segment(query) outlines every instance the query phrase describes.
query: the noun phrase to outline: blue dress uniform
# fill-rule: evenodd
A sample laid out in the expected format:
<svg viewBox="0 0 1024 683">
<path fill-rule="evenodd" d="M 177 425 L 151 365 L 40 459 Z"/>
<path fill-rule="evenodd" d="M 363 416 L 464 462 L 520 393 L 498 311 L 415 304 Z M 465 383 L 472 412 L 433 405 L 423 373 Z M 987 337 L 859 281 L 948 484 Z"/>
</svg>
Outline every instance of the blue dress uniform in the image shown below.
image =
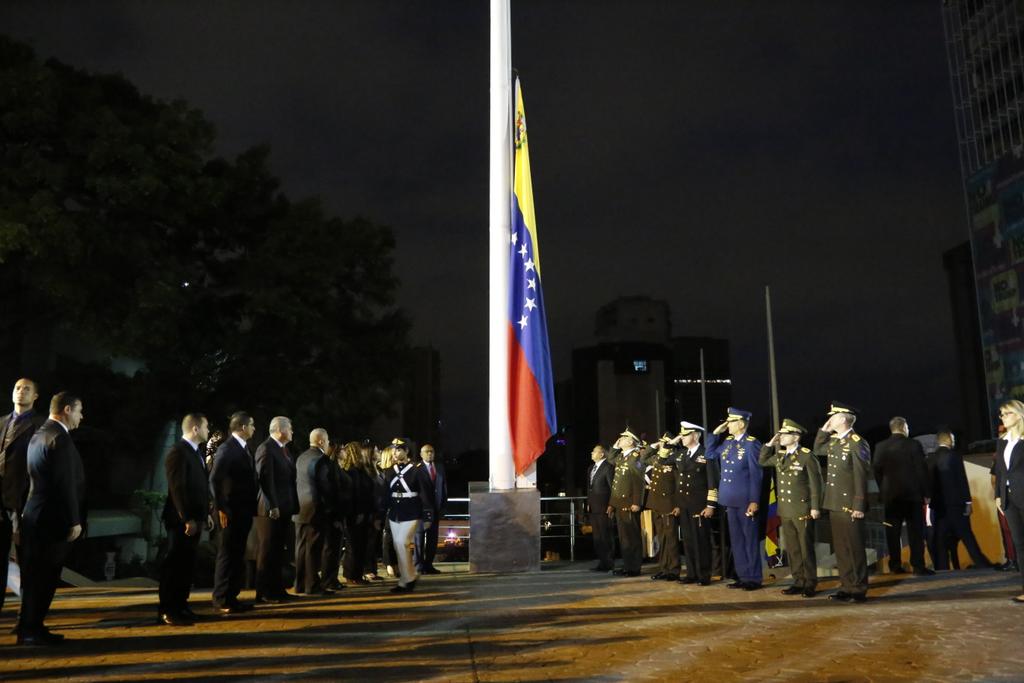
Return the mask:
<svg viewBox="0 0 1024 683">
<path fill-rule="evenodd" d="M 726 509 L 732 552 L 738 581 L 729 586 L 753 590 L 761 587 L 763 577 L 759 539 L 758 515 L 747 516 L 746 512 L 750 503 L 760 503 L 763 472 L 757 460 L 762 444 L 755 438 L 744 433 L 736 437 L 732 436 L 710 435 L 706 451 L 706 459 L 720 461 L 721 477 L 719 488 L 719 506 Z M 729 407 L 727 421 L 743 420 L 749 424 L 750 412 Z"/>
</svg>

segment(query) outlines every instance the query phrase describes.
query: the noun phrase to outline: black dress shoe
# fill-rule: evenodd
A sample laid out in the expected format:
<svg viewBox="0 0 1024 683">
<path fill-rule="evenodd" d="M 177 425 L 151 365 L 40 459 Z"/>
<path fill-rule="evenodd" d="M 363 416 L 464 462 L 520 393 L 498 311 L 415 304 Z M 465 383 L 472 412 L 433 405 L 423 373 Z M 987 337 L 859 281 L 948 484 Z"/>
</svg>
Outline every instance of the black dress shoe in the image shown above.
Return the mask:
<svg viewBox="0 0 1024 683">
<path fill-rule="evenodd" d="M 604 567 L 599 565 L 590 568 L 590 571 L 599 572 L 608 572 L 612 570 L 612 568 L 610 567 Z"/>
<path fill-rule="evenodd" d="M 178 612 L 179 614 L 187 619 L 194 621 L 198 621 L 203 619 L 189 608 L 187 607 Z"/>
<path fill-rule="evenodd" d="M 920 568 L 913 571 L 913 576 L 930 576 L 935 575 L 935 571 L 931 569 L 927 568 Z"/>
<path fill-rule="evenodd" d="M 33 646 L 55 646 L 60 644 L 64 641 L 64 637 L 57 634 L 53 634 L 47 631 L 25 635 L 19 634 L 16 640 L 16 645 Z"/>
<path fill-rule="evenodd" d="M 993 564 L 993 570 L 1003 572 L 1013 571 L 1014 567 L 1012 562 L 1008 561 L 1001 564 Z"/>
<path fill-rule="evenodd" d="M 866 593 L 857 593 L 851 595 L 851 600 L 856 603 L 866 603 L 867 599 Z"/>
<path fill-rule="evenodd" d="M 272 597 L 258 596 L 255 601 L 256 603 L 269 604 L 280 604 L 284 602 L 284 599 L 277 597 Z"/>
<path fill-rule="evenodd" d="M 685 584 L 692 584 L 697 583 L 697 578 L 686 576 L 688 577 L 683 577 L 678 579 L 679 582 Z"/>
<path fill-rule="evenodd" d="M 742 588 L 747 591 L 752 591 L 759 590 L 763 588 L 763 584 L 759 583 L 747 582 Z"/>
<path fill-rule="evenodd" d="M 620 576 L 624 575 L 627 571 L 624 569 L 621 568 L 617 569 L 613 569 L 611 572 L 613 575 Z"/>
<path fill-rule="evenodd" d="M 838 592 L 828 595 L 827 598 L 829 600 L 843 602 L 849 602 L 853 599 L 852 595 L 843 591 L 836 591 Z"/>
<path fill-rule="evenodd" d="M 395 594 L 403 593 L 407 593 L 412 592 L 412 589 L 407 586 L 397 585 L 390 589 L 390 593 L 397 593 Z"/>
<path fill-rule="evenodd" d="M 638 571 L 627 571 L 623 570 L 619 575 L 624 578 L 633 577 L 637 577 L 641 575 L 641 571 L 637 570 Z"/>
<path fill-rule="evenodd" d="M 423 570 L 422 573 L 428 575 L 438 575 L 442 573 L 441 571 L 436 568 L 431 566 Z"/>
<path fill-rule="evenodd" d="M 802 593 L 803 589 L 801 587 L 793 586 L 788 587 L 788 588 L 781 590 L 781 594 L 786 595 L 794 595 Z"/>
<path fill-rule="evenodd" d="M 170 613 L 161 613 L 158 618 L 158 623 L 171 626 L 192 626 L 193 622 L 182 615 Z"/>
<path fill-rule="evenodd" d="M 252 610 L 252 605 L 243 603 L 231 603 L 226 605 L 215 606 L 215 612 L 222 615 L 228 615 L 244 613 Z"/>
<path fill-rule="evenodd" d="M 700 579 L 697 581 L 698 585 L 703 586 L 707 586 L 711 584 L 711 579 L 709 578 L 703 578 L 705 579 Z"/>
<path fill-rule="evenodd" d="M 908 573 L 905 566 L 900 565 L 890 566 L 889 572 L 893 574 L 904 574 Z"/>
<path fill-rule="evenodd" d="M 651 580 L 660 580 L 665 579 L 667 575 L 666 574 L 662 572 L 658 572 L 651 576 Z"/>
<path fill-rule="evenodd" d="M 802 591 L 802 596 L 805 598 L 812 598 L 816 596 L 816 589 L 807 588 Z"/>
<path fill-rule="evenodd" d="M 727 584 L 727 588 L 732 589 L 740 589 L 745 588 L 746 585 L 745 582 L 739 581 L 738 580 L 731 583 Z"/>
<path fill-rule="evenodd" d="M 663 578 L 663 580 L 668 581 L 676 582 L 680 579 L 678 574 L 666 574 Z"/>
</svg>

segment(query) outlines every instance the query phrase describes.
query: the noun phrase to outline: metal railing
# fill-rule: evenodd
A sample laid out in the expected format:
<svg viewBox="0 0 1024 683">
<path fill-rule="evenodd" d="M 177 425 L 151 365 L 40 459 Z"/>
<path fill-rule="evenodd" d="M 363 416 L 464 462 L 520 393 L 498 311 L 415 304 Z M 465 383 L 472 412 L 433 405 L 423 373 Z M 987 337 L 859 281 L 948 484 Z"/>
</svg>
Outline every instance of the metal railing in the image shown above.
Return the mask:
<svg viewBox="0 0 1024 683">
<path fill-rule="evenodd" d="M 540 529 L 542 560 L 546 544 L 548 552 L 555 553 L 551 546 L 568 544 L 570 562 L 575 560 L 576 541 L 580 531 L 580 523 L 584 516 L 586 497 L 540 497 L 541 509 Z M 448 510 L 439 521 L 439 540 L 443 538 L 445 543 L 453 546 L 468 545 L 471 539 L 469 501 L 468 497 L 448 498 Z"/>
</svg>

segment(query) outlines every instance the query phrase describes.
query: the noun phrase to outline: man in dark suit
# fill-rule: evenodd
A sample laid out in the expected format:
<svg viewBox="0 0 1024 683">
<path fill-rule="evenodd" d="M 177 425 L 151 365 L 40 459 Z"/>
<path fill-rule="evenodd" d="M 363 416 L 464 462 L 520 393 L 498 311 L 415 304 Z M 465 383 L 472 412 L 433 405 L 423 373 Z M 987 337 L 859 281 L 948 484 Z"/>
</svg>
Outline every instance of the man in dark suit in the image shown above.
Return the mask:
<svg viewBox="0 0 1024 683">
<path fill-rule="evenodd" d="M 163 521 L 168 533 L 167 553 L 160 567 L 160 578 L 158 622 L 175 626 L 191 626 L 196 617 L 189 607 L 188 602 L 195 565 L 197 549 L 202 531 L 202 525 L 212 528 L 209 488 L 205 463 L 205 445 L 209 436 L 208 419 L 200 413 L 190 413 L 182 421 L 182 438 L 172 446 L 165 458 L 165 468 L 168 485 L 168 493 L 163 513 Z"/>
<path fill-rule="evenodd" d="M 909 438 L 909 426 L 903 417 L 893 417 L 889 424 L 892 435 L 877 445 L 872 465 L 874 476 L 879 487 L 885 511 L 885 530 L 889 554 L 889 573 L 905 573 L 905 568 L 901 564 L 901 541 L 902 526 L 906 522 L 910 551 L 910 560 L 914 575 L 925 575 L 934 574 L 933 570 L 926 568 L 924 562 L 924 505 L 930 496 L 927 467 L 924 451 L 917 441 Z"/>
<path fill-rule="evenodd" d="M 259 486 L 257 501 L 257 514 L 254 521 L 258 542 L 256 565 L 256 602 L 279 603 L 289 597 L 284 586 L 282 572 L 287 526 L 298 509 L 296 490 L 296 473 L 295 466 L 287 450 L 287 444 L 293 439 L 293 428 L 289 417 L 277 416 L 271 420 L 269 428 L 270 436 L 256 449 L 255 464 Z"/>
<path fill-rule="evenodd" d="M 433 564 L 438 542 L 439 523 L 444 514 L 448 498 L 446 473 L 442 464 L 436 462 L 436 455 L 434 447 L 430 444 L 425 444 L 420 450 L 422 465 L 431 481 L 434 489 L 434 497 L 433 524 L 427 525 L 421 523 L 415 536 L 415 564 L 420 574 L 441 574 L 440 570 L 436 569 Z"/>
<path fill-rule="evenodd" d="M 20 537 L 20 519 L 29 491 L 29 478 L 27 468 L 27 449 L 32 436 L 45 420 L 44 416 L 36 414 L 33 407 L 39 393 L 33 380 L 23 377 L 17 381 L 13 390 L 13 412 L 0 419 L 0 493 L 2 500 L 0 507 L 0 610 L 2 610 L 5 597 L 11 546 L 16 536 Z M 20 543 L 14 541 L 17 557 L 21 561 Z"/>
<path fill-rule="evenodd" d="M 593 464 L 589 471 L 587 488 L 588 496 L 589 517 L 592 529 L 594 549 L 598 562 L 591 570 L 595 571 L 611 571 L 614 567 L 614 544 L 612 522 L 607 513 L 612 487 L 615 469 L 607 460 L 607 450 L 601 445 L 596 445 L 591 454 Z"/>
<path fill-rule="evenodd" d="M 217 510 L 221 531 L 216 563 L 212 599 L 215 609 L 223 615 L 248 611 L 252 606 L 238 600 L 244 577 L 246 543 L 257 507 L 257 482 L 253 457 L 248 449 L 248 443 L 255 434 L 254 420 L 246 412 L 236 412 L 231 416 L 229 428 L 232 434 L 218 447 L 210 477 L 210 487 Z"/>
<path fill-rule="evenodd" d="M 970 519 L 973 510 L 971 493 L 962 456 L 954 450 L 954 438 L 951 432 L 943 430 L 937 433 L 937 449 L 927 459 L 932 497 L 929 505 L 933 513 L 934 537 L 932 559 L 936 569 L 948 569 L 949 554 L 956 555 L 959 542 L 963 542 L 975 566 L 981 568 L 993 568 L 993 564 L 981 550 L 971 528 Z M 951 541 L 948 545 L 947 538 Z"/>
<path fill-rule="evenodd" d="M 51 633 L 43 624 L 58 585 L 63 564 L 73 543 L 82 533 L 85 480 L 82 459 L 69 433 L 76 429 L 83 419 L 82 401 L 70 392 L 60 392 L 51 399 L 49 418 L 32 437 L 28 447 L 27 462 L 31 485 L 21 522 L 22 564 L 22 603 L 17 628 L 17 643 L 25 645 L 54 645 L 64 640 L 63 636 Z"/>
<path fill-rule="evenodd" d="M 295 592 L 321 595 L 334 592 L 329 586 L 330 577 L 321 577 L 323 557 L 323 545 L 335 518 L 334 504 L 337 496 L 330 470 L 331 464 L 326 455 L 330 446 L 329 435 L 324 428 L 316 428 L 309 435 L 309 448 L 300 455 L 296 462 L 298 511 L 291 517 L 296 526 L 296 565 Z"/>
<path fill-rule="evenodd" d="M 334 499 L 330 506 L 332 517 L 329 524 L 324 526 L 325 533 L 322 546 L 322 558 L 320 564 L 323 588 L 335 591 L 343 590 L 345 586 L 338 580 L 341 568 L 341 548 L 346 538 L 346 521 L 352 512 L 354 499 L 352 477 L 341 467 L 339 447 L 335 446 L 328 450 L 326 459 L 330 491 L 334 494 Z"/>
</svg>

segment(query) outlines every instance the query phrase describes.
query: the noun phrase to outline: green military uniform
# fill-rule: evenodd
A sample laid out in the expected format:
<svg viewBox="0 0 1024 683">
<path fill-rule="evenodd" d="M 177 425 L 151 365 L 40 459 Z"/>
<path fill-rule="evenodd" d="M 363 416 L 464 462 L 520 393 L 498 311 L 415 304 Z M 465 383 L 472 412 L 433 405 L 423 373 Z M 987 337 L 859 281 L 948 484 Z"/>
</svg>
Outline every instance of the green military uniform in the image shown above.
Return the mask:
<svg viewBox="0 0 1024 683">
<path fill-rule="evenodd" d="M 650 454 L 645 460 L 650 468 L 650 482 L 647 487 L 646 508 L 652 511 L 656 538 L 658 542 L 657 561 L 657 571 L 651 579 L 678 580 L 680 571 L 677 518 L 673 511 L 678 512 L 676 489 L 676 459 L 672 450 L 664 446 L 656 453 Z"/>
<path fill-rule="evenodd" d="M 640 526 L 640 513 L 631 511 L 631 506 L 641 507 L 643 503 L 644 483 L 641 470 L 643 457 L 648 456 L 650 451 L 636 447 L 627 454 L 616 448 L 611 449 L 608 459 L 615 467 L 609 506 L 613 508 L 623 565 L 618 573 L 629 576 L 636 576 L 640 574 L 643 555 L 642 540 Z M 623 435 L 634 436 L 627 431 Z"/>
<path fill-rule="evenodd" d="M 852 519 L 851 512 L 866 513 L 868 507 L 867 488 L 871 473 L 869 444 L 851 429 L 843 435 L 819 431 L 815 440 L 814 453 L 827 458 L 827 469 L 822 508 L 829 511 L 834 548 L 842 586 L 835 597 L 842 600 L 851 599 L 863 601 L 868 585 L 865 539 L 865 518 Z M 829 415 L 840 413 L 854 413 L 853 409 L 834 401 Z"/>
<path fill-rule="evenodd" d="M 794 585 L 782 592 L 786 594 L 801 593 L 810 598 L 815 594 L 817 580 L 817 568 L 814 544 L 814 521 L 810 514 L 811 510 L 820 510 L 822 498 L 822 480 L 819 462 L 810 449 L 796 444 L 787 449 L 777 446 L 764 445 L 759 455 L 759 464 L 763 467 L 775 467 L 777 475 L 776 490 L 777 511 L 780 518 L 780 529 L 783 547 L 788 552 Z M 806 430 L 794 421 L 785 419 L 780 434 L 804 434 Z"/>
</svg>

